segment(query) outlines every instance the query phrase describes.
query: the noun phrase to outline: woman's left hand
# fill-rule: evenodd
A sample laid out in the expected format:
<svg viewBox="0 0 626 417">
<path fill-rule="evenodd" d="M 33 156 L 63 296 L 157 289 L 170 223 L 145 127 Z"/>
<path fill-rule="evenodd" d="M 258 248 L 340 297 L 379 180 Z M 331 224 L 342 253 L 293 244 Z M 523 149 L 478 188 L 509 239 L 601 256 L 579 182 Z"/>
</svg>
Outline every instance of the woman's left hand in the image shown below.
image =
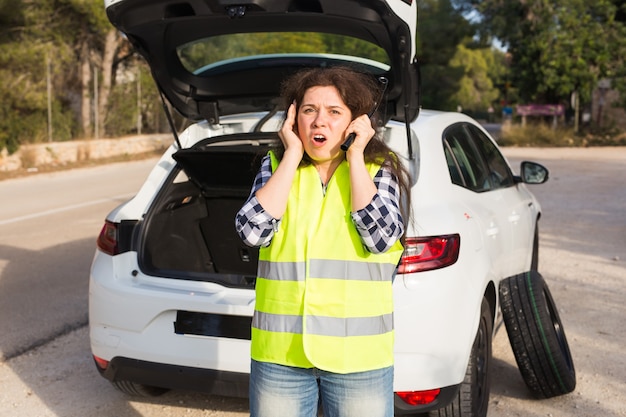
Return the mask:
<svg viewBox="0 0 626 417">
<path fill-rule="evenodd" d="M 365 163 L 364 154 L 365 148 L 374 135 L 375 131 L 368 116 L 364 114 L 358 117 L 351 122 L 346 130 L 346 137 L 353 131 L 356 135 L 355 140 L 346 152 L 346 159 L 348 160 L 350 172 L 351 192 L 352 211 L 355 212 L 362 209 L 368 205 L 372 200 L 377 191 L 376 187 Z"/>
<path fill-rule="evenodd" d="M 370 119 L 365 113 L 352 121 L 348 126 L 345 135 L 346 138 L 351 132 L 356 134 L 355 140 L 347 151 L 349 153 L 363 153 L 366 146 L 375 134 L 375 130 L 372 128 L 372 124 Z"/>
</svg>

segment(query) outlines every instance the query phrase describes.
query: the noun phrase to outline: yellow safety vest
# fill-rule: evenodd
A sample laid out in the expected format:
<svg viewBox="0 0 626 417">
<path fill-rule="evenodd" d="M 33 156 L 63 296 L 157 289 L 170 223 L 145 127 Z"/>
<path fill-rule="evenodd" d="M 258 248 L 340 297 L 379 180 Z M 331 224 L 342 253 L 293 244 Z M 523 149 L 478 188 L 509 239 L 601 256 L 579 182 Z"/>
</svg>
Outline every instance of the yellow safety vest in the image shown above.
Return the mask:
<svg viewBox="0 0 626 417">
<path fill-rule="evenodd" d="M 348 163 L 344 160 L 336 170 L 329 182 L 324 196 L 317 171 L 313 165 L 298 168 L 290 191 L 287 209 L 270 245 L 260 249 L 255 309 L 252 325 L 251 355 L 254 360 L 304 368 L 316 368 L 337 373 L 348 373 L 378 369 L 393 365 L 393 310 L 392 277 L 403 250 L 399 240 L 385 253 L 373 254 L 365 248 L 351 218 L 350 180 Z M 375 164 L 367 164 L 372 179 L 381 167 Z M 270 152 L 273 169 L 279 164 L 274 154 Z"/>
</svg>

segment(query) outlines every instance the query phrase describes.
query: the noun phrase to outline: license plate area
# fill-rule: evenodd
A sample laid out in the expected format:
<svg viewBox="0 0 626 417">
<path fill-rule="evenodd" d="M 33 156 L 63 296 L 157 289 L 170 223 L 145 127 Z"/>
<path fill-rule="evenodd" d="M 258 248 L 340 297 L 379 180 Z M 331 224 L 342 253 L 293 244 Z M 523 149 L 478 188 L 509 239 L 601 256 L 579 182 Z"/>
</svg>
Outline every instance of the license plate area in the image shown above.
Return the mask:
<svg viewBox="0 0 626 417">
<path fill-rule="evenodd" d="M 195 312 L 179 310 L 174 323 L 174 330 L 176 334 L 206 336 L 247 340 L 251 340 L 251 324 L 252 318 L 248 316 L 237 316 Z"/>
</svg>

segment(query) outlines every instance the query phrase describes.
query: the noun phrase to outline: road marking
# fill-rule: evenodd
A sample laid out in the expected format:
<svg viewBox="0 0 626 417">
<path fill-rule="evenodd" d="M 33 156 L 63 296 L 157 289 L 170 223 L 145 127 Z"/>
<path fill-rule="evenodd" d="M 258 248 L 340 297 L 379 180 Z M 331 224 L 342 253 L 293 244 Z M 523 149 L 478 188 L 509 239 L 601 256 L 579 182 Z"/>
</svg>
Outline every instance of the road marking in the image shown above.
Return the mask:
<svg viewBox="0 0 626 417">
<path fill-rule="evenodd" d="M 49 210 L 22 216 L 20 216 L 4 220 L 0 220 L 0 226 L 8 224 L 15 223 L 22 221 L 45 216 L 62 212 L 69 211 L 90 206 L 109 202 L 117 200 L 126 200 L 135 195 L 133 194 L 123 194 L 125 195 L 120 195 L 109 198 L 96 200 L 89 202 L 71 205 Z"/>
</svg>

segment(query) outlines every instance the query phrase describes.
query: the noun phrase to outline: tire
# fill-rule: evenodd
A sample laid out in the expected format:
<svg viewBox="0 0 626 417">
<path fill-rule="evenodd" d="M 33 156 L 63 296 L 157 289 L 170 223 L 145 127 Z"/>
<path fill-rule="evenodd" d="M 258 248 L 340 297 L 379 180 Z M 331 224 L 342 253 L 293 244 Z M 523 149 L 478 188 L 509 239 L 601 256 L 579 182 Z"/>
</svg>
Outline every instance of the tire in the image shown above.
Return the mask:
<svg viewBox="0 0 626 417">
<path fill-rule="evenodd" d="M 484 297 L 481 306 L 481 315 L 479 325 L 472 348 L 464 379 L 454 400 L 447 406 L 429 413 L 428 417 L 485 417 L 487 413 L 490 389 L 491 376 L 490 372 L 492 357 L 493 316 L 489 304 Z"/>
<path fill-rule="evenodd" d="M 163 394 L 168 391 L 168 389 L 146 385 L 128 381 L 112 381 L 113 386 L 122 392 L 128 395 L 138 397 L 154 397 L 159 396 Z"/>
<path fill-rule="evenodd" d="M 549 398 L 565 394 L 574 390 L 576 385 L 575 369 L 563 326 L 554 301 L 542 276 L 535 270 L 502 280 L 499 289 L 502 313 L 508 337 L 519 369 L 524 381 L 533 395 L 539 398 Z"/>
</svg>

